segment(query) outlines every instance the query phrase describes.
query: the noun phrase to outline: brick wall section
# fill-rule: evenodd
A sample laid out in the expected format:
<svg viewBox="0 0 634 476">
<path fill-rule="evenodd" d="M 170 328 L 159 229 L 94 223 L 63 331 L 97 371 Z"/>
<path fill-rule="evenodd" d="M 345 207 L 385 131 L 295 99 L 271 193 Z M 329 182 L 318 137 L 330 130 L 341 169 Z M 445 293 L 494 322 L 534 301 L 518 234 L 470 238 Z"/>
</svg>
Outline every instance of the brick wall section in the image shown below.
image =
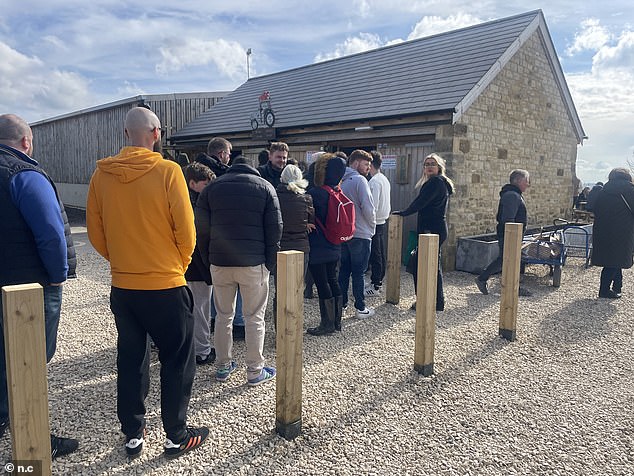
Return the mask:
<svg viewBox="0 0 634 476">
<path fill-rule="evenodd" d="M 531 175 L 531 186 L 525 197 L 528 209 L 529 225 L 548 225 L 557 217 L 569 217 L 572 203 L 572 179 L 576 161 L 577 145 L 576 137 L 538 33 L 535 33 L 519 50 L 455 125 L 437 127 L 436 150 L 448 161 L 448 173 L 456 185 L 456 193 L 451 200 L 448 216 L 449 238 L 444 250 L 444 265 L 452 270 L 455 263 L 455 245 L 457 237 L 495 232 L 495 215 L 501 186 L 508 182 L 509 173 L 516 168 L 527 169 Z"/>
</svg>

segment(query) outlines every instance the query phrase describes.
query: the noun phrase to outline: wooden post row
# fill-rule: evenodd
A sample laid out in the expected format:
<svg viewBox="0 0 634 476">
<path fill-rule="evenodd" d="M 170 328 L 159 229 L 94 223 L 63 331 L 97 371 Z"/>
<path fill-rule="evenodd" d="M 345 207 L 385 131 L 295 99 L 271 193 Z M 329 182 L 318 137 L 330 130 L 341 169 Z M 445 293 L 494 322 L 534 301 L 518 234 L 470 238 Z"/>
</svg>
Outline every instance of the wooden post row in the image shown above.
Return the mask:
<svg viewBox="0 0 634 476">
<path fill-rule="evenodd" d="M 425 376 L 433 375 L 436 306 L 439 236 L 435 234 L 420 234 L 418 241 L 418 274 L 416 312 L 414 369 Z"/>
<path fill-rule="evenodd" d="M 398 215 L 390 215 L 388 222 L 388 236 L 387 257 L 386 280 L 386 303 L 398 304 L 400 299 L 400 290 L 402 246 L 402 239 L 403 217 Z"/>
<path fill-rule="evenodd" d="M 303 330 L 304 253 L 299 251 L 285 251 L 277 253 L 277 301 L 276 362 L 277 366 L 276 387 L 276 432 L 287 440 L 293 439 L 301 434 L 302 402 L 302 380 L 303 358 L 302 354 Z"/>
<path fill-rule="evenodd" d="M 519 282 L 521 255 L 521 250 L 523 231 L 523 225 L 519 223 L 506 223 L 505 228 L 501 284 L 502 292 L 500 304 L 499 335 L 505 339 L 513 342 L 516 338 L 516 323 L 517 319 Z"/>
<path fill-rule="evenodd" d="M 11 431 L 13 461 L 17 463 L 42 464 L 41 475 L 51 475 L 51 456 L 46 359 L 46 346 L 43 289 L 39 284 L 23 284 L 2 287 L 3 323 Z"/>
</svg>

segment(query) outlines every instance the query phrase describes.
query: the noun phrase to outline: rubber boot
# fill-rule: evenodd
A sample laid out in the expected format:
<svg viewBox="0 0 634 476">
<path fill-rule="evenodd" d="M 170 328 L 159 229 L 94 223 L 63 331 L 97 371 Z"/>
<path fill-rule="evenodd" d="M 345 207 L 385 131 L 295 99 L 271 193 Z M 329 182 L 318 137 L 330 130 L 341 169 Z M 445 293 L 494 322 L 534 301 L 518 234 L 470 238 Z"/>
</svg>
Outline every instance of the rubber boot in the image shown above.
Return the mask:
<svg viewBox="0 0 634 476">
<path fill-rule="evenodd" d="M 342 316 L 343 310 L 343 296 L 339 295 L 334 297 L 335 301 L 335 313 L 334 326 L 336 331 L 341 331 Z"/>
<path fill-rule="evenodd" d="M 307 329 L 307 333 L 314 336 L 332 335 L 335 330 L 334 326 L 335 320 L 335 298 L 330 298 L 328 299 L 319 299 L 321 322 L 319 326 L 315 328 L 311 328 Z"/>
</svg>

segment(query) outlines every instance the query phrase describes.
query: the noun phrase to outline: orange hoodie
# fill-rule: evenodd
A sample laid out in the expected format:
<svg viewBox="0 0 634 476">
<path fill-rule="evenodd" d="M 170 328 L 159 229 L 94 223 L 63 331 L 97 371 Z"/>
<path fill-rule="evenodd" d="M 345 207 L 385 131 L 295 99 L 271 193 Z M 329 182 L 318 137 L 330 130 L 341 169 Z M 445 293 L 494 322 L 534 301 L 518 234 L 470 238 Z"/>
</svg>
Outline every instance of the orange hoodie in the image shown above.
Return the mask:
<svg viewBox="0 0 634 476">
<path fill-rule="evenodd" d="M 176 163 L 163 159 L 160 154 L 141 147 L 124 147 L 118 155 L 97 161 L 97 167 L 91 179 L 87 204 L 87 226 L 89 239 L 96 250 L 110 262 L 113 286 L 125 289 L 151 290 L 168 289 L 186 285 L 184 274 L 190 262 L 195 245 L 194 218 L 187 187 L 182 171 Z"/>
</svg>

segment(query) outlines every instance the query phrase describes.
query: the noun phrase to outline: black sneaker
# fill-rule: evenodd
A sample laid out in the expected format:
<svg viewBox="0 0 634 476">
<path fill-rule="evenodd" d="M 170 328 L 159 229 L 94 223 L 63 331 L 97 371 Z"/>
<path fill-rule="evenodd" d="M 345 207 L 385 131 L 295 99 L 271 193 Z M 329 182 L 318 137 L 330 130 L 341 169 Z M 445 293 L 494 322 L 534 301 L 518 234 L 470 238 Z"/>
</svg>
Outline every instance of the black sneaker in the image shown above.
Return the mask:
<svg viewBox="0 0 634 476">
<path fill-rule="evenodd" d="M 0 421 L 0 438 L 2 438 L 9 427 L 9 420 L 2 420 L 4 421 Z"/>
<path fill-rule="evenodd" d="M 164 445 L 164 453 L 166 458 L 171 459 L 175 458 L 200 446 L 209 435 L 209 429 L 205 427 L 196 428 L 188 427 L 185 438 L 179 443 L 173 443 L 168 437 Z"/>
<path fill-rule="evenodd" d="M 145 428 L 141 433 L 130 438 L 127 438 L 125 445 L 125 449 L 126 453 L 130 458 L 134 458 L 138 457 L 141 453 L 143 449 L 144 445 L 144 438 L 146 434 Z"/>
<path fill-rule="evenodd" d="M 212 348 L 207 356 L 203 358 L 202 357 L 196 356 L 196 364 L 199 365 L 207 365 L 212 363 L 215 361 L 216 357 L 215 349 L 213 348 Z"/>
<path fill-rule="evenodd" d="M 51 434 L 51 456 L 54 460 L 56 457 L 63 456 L 70 454 L 78 449 L 79 443 L 77 439 L 60 437 Z"/>
<path fill-rule="evenodd" d="M 475 282 L 480 292 L 485 295 L 488 295 L 487 281 L 481 281 L 478 277 L 477 279 L 476 277 Z"/>
</svg>

